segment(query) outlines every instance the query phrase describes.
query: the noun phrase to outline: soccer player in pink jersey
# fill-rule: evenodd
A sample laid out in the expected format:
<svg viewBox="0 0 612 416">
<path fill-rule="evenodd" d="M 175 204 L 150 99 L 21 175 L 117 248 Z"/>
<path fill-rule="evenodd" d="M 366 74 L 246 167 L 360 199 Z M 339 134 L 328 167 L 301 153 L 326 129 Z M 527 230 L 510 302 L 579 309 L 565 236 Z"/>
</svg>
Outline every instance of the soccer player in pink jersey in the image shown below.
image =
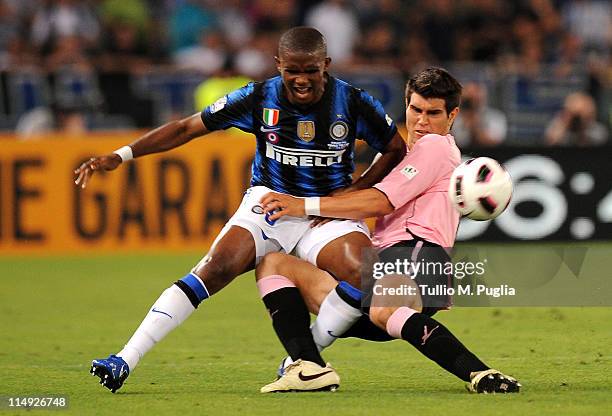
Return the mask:
<svg viewBox="0 0 612 416">
<path fill-rule="evenodd" d="M 262 392 L 326 389 L 333 389 L 340 384 L 336 371 L 323 361 L 320 351 L 339 337 L 353 336 L 373 340 L 404 339 L 433 361 L 468 383 L 468 390 L 475 392 L 519 392 L 520 385 L 515 379 L 487 366 L 465 347 L 446 327 L 431 317 L 438 311 L 450 307 L 450 299 L 443 288 L 452 287 L 452 278 L 440 269 L 427 273 L 414 273 L 412 280 L 394 273 L 376 281 L 378 287 L 365 306 L 369 313 L 369 321 L 346 306 L 347 300 L 330 296 L 340 285 L 330 274 L 294 257 L 273 252 L 265 257 L 256 270 L 258 288 L 266 306 L 275 305 L 270 312 L 274 328 L 294 363 L 286 368 L 278 380 L 262 388 Z M 460 161 L 460 153 L 449 131 L 459 111 L 461 85 L 445 69 L 427 68 L 410 79 L 406 88 L 406 120 L 408 151 L 402 161 L 382 181 L 371 188 L 332 197 L 299 198 L 277 193 L 269 193 L 260 201 L 272 220 L 288 215 L 298 217 L 313 215 L 325 217 L 359 219 L 378 216 L 372 242 L 378 252 L 378 264 L 393 263 L 397 260 L 410 260 L 414 263 L 450 263 L 448 251 L 454 244 L 459 218 L 446 195 L 451 174 Z M 397 297 L 384 296 L 385 289 L 398 289 L 403 285 L 415 288 L 412 292 L 406 290 L 398 304 Z M 304 300 L 302 304 L 283 302 L 283 294 L 299 290 Z M 310 331 L 308 310 L 316 314 L 324 310 L 334 310 L 333 314 L 325 313 L 326 319 L 317 318 Z M 420 285 L 441 288 L 433 293 L 421 293 Z"/>
</svg>

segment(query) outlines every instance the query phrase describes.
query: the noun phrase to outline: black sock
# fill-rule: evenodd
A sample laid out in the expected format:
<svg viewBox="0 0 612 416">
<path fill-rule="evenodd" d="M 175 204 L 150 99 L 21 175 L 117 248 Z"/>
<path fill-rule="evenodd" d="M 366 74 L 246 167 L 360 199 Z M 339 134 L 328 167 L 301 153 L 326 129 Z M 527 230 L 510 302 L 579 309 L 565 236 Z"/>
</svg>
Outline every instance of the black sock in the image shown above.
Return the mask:
<svg viewBox="0 0 612 416">
<path fill-rule="evenodd" d="M 470 381 L 470 373 L 489 369 L 489 367 L 482 362 L 472 353 L 445 327 L 440 323 L 430 317 L 420 313 L 415 313 L 406 321 L 401 331 L 402 339 L 407 341 L 415 347 L 423 354 L 430 359 L 434 361 L 443 368 L 465 381 Z"/>
<path fill-rule="evenodd" d="M 271 316 L 274 328 L 277 336 L 290 356 L 294 361 L 298 359 L 314 362 L 324 367 L 326 365 L 317 348 L 312 336 L 310 329 L 310 316 L 306 305 L 298 289 L 294 287 L 286 287 L 267 294 L 262 299 Z"/>
<path fill-rule="evenodd" d="M 340 336 L 340 338 L 346 338 L 353 337 L 371 341 L 381 342 L 395 340 L 395 338 L 391 336 L 384 330 L 374 324 L 367 315 L 362 315 L 353 326 Z"/>
</svg>

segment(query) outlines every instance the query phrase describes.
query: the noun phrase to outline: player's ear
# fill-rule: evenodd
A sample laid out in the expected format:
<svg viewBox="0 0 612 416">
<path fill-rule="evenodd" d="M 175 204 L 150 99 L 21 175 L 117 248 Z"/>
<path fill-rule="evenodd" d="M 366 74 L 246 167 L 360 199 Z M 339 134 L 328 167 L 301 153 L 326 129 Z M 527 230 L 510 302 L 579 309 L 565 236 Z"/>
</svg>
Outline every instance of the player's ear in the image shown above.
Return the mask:
<svg viewBox="0 0 612 416">
<path fill-rule="evenodd" d="M 280 69 L 281 62 L 279 57 L 278 56 L 274 56 L 274 60 L 275 60 L 276 67 L 279 73 L 281 72 L 281 67 Z"/>
<path fill-rule="evenodd" d="M 448 124 L 448 129 L 450 130 L 453 124 L 455 119 L 459 112 L 459 107 L 455 107 L 450 113 L 449 115 Z"/>
<path fill-rule="evenodd" d="M 331 57 L 326 57 L 324 63 L 324 70 L 327 71 L 330 65 L 331 61 Z"/>
</svg>

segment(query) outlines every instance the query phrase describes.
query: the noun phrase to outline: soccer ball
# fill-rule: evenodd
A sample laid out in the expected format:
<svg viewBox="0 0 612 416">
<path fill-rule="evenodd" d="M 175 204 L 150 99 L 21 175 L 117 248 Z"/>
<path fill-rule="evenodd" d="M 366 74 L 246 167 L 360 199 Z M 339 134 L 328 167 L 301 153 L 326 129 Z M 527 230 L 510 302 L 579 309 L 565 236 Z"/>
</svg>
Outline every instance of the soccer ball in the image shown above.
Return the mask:
<svg viewBox="0 0 612 416">
<path fill-rule="evenodd" d="M 480 221 L 493 219 L 500 215 L 507 207 L 511 199 L 513 186 L 511 178 L 507 171 L 495 160 L 487 157 L 478 157 L 466 161 L 455 168 L 450 181 L 448 194 L 452 204 L 459 213 L 471 219 Z"/>
</svg>

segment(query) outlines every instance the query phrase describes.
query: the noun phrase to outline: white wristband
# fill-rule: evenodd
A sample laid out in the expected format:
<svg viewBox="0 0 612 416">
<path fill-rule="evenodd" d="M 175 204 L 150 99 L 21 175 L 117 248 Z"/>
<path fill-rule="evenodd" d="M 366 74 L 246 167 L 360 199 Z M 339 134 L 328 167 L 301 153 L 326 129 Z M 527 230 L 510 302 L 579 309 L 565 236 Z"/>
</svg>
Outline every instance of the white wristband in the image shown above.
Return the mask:
<svg viewBox="0 0 612 416">
<path fill-rule="evenodd" d="M 133 154 L 132 150 L 130 146 L 124 146 L 114 151 L 113 153 L 118 155 L 122 159 L 122 163 L 130 160 L 133 159 Z"/>
<path fill-rule="evenodd" d="M 304 205 L 305 210 L 305 214 L 309 216 L 320 216 L 320 197 L 308 197 L 304 199 L 305 207 Z"/>
</svg>

